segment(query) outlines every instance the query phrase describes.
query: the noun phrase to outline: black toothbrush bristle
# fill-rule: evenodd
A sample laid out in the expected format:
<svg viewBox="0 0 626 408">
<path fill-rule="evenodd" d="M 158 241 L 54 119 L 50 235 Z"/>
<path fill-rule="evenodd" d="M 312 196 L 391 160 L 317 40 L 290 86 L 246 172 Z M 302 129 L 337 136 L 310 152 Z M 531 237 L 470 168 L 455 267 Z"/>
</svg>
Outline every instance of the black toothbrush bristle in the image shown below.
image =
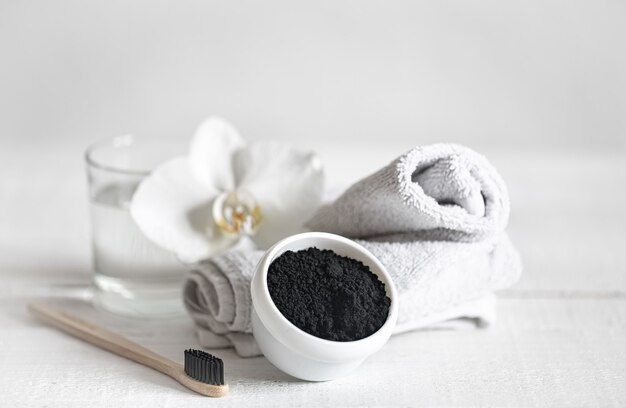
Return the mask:
<svg viewBox="0 0 626 408">
<path fill-rule="evenodd" d="M 207 384 L 218 385 L 224 385 L 224 367 L 222 359 L 200 350 L 192 349 L 187 349 L 184 353 L 184 370 L 187 375 L 196 380 Z"/>
</svg>

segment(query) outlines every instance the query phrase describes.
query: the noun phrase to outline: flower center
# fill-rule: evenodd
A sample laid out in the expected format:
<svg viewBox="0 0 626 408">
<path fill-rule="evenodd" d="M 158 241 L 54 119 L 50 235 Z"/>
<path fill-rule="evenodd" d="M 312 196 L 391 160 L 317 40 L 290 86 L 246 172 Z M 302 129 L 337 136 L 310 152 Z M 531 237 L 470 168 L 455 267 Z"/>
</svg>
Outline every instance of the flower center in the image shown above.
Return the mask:
<svg viewBox="0 0 626 408">
<path fill-rule="evenodd" d="M 215 200 L 213 204 L 213 217 L 216 224 L 222 233 L 229 235 L 253 235 L 256 231 L 262 220 L 262 216 L 260 208 L 253 195 L 246 190 L 240 189 L 239 190 L 231 191 L 220 194 Z"/>
</svg>

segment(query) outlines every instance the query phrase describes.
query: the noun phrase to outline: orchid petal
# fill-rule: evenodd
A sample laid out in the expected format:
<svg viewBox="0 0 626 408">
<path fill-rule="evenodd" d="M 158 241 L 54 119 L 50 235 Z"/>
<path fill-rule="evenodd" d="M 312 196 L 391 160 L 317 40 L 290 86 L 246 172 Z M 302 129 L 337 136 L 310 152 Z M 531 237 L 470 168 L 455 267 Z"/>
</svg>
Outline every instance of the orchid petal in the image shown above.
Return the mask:
<svg viewBox="0 0 626 408">
<path fill-rule="evenodd" d="M 210 117 L 199 126 L 192 140 L 189 154 L 192 172 L 197 179 L 207 187 L 225 191 L 233 190 L 235 186 L 232 165 L 232 155 L 245 145 L 244 141 L 233 126 L 225 120 L 217 117 Z"/>
<path fill-rule="evenodd" d="M 188 157 L 179 157 L 170 160 L 158 167 L 145 179 L 141 182 L 132 199 L 130 207 L 131 216 L 145 236 L 159 246 L 175 253 L 182 262 L 192 263 L 220 252 L 231 246 L 235 241 L 221 234 L 214 223 L 211 215 L 213 198 L 217 195 L 217 191 L 208 189 L 192 175 Z"/>
<path fill-rule="evenodd" d="M 310 217 L 320 204 L 323 191 L 324 177 L 320 159 L 313 152 L 300 152 L 280 143 L 259 141 L 251 143 L 236 153 L 233 159 L 237 188 L 246 189 L 255 197 L 261 209 L 262 219 L 258 230 L 252 238 L 259 247 L 267 248 L 280 239 L 304 230 L 303 224 Z"/>
</svg>

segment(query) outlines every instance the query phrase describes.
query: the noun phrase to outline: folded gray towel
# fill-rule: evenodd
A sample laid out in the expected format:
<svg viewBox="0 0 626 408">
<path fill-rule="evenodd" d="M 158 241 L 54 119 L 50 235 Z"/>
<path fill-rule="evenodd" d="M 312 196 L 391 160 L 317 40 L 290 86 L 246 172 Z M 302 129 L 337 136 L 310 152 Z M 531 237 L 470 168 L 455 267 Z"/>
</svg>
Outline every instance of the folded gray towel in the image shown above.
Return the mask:
<svg viewBox="0 0 626 408">
<path fill-rule="evenodd" d="M 398 289 L 400 306 L 396 333 L 429 326 L 456 318 L 474 318 L 479 325 L 487 325 L 495 318 L 492 291 L 510 286 L 519 278 L 521 267 L 519 256 L 504 233 L 509 211 L 508 194 L 501 178 L 485 158 L 466 148 L 454 145 L 434 145 L 412 150 L 376 173 L 355 184 L 332 203 L 321 208 L 306 225 L 313 230 L 332 232 L 353 238 L 368 249 L 386 266 Z M 184 287 L 184 303 L 197 325 L 200 343 L 207 348 L 234 346 L 240 356 L 254 356 L 260 353 L 251 335 L 250 314 L 251 310 L 250 283 L 255 266 L 264 251 L 231 252 L 200 263 L 190 275 Z"/>
</svg>

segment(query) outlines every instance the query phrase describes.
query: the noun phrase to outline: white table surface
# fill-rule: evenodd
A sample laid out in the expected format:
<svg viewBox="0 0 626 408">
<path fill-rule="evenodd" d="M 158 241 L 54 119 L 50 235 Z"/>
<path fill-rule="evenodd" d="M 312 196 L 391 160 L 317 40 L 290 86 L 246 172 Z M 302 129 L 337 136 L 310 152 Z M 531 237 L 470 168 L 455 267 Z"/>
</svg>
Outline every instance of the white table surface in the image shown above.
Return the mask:
<svg viewBox="0 0 626 408">
<path fill-rule="evenodd" d="M 541 151 L 511 149 L 483 150 L 506 178 L 514 201 L 509 233 L 522 252 L 526 270 L 517 286 L 499 293 L 499 323 L 488 330 L 460 331 L 423 331 L 397 336 L 350 377 L 326 383 L 303 383 L 281 373 L 263 358 L 240 359 L 231 351 L 221 351 L 232 392 L 227 398 L 208 400 L 191 392 L 161 374 L 91 346 L 48 327 L 28 315 L 24 306 L 32 299 L 48 299 L 119 332 L 172 359 L 181 360 L 183 348 L 197 346 L 189 319 L 146 321 L 118 317 L 93 309 L 85 299 L 90 277 L 90 268 L 86 194 L 81 153 L 83 146 L 51 142 L 40 147 L 17 142 L 4 142 L 0 149 L 0 368 L 0 406 L 94 407 L 302 406 L 626 406 L 626 156 L 623 152 Z M 379 167 L 410 146 L 379 144 L 319 146 L 332 185 L 343 185 Z"/>
</svg>

